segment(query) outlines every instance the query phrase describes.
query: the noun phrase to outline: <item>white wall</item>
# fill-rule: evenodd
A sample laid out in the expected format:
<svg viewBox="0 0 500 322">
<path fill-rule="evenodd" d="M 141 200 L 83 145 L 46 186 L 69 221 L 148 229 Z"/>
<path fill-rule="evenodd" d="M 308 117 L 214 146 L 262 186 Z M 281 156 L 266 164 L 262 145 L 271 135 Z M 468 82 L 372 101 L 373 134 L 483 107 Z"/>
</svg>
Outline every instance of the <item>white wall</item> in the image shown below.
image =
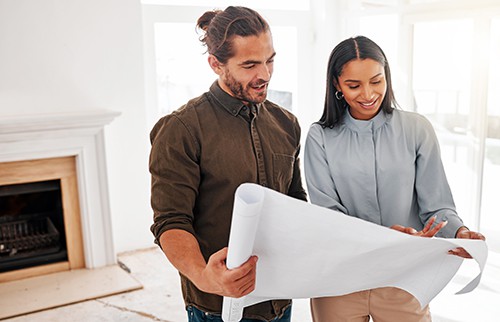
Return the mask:
<svg viewBox="0 0 500 322">
<path fill-rule="evenodd" d="M 139 0 L 0 0 L 0 115 L 14 115 L 18 113 L 38 113 L 92 109 L 107 109 L 120 112 L 120 116 L 106 127 L 106 135 L 110 204 L 116 253 L 151 246 L 153 238 L 148 228 L 152 221 L 152 214 L 149 204 L 149 176 L 147 164 L 149 149 L 148 132 L 144 102 L 144 90 L 141 7 Z"/>
</svg>

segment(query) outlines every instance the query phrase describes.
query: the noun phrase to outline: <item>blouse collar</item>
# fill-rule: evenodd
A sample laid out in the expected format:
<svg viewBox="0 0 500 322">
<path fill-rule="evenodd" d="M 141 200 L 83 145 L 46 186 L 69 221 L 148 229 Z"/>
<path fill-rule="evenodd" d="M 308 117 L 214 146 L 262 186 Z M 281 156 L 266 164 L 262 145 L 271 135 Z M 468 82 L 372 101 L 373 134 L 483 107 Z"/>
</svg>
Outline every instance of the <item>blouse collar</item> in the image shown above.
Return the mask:
<svg viewBox="0 0 500 322">
<path fill-rule="evenodd" d="M 363 120 L 355 119 L 350 112 L 348 108 L 346 114 L 345 112 L 344 121 L 345 125 L 349 128 L 354 131 L 361 132 L 369 132 L 374 131 L 378 129 L 383 125 L 390 119 L 391 115 L 386 113 L 381 110 L 371 119 L 367 120 Z"/>
</svg>

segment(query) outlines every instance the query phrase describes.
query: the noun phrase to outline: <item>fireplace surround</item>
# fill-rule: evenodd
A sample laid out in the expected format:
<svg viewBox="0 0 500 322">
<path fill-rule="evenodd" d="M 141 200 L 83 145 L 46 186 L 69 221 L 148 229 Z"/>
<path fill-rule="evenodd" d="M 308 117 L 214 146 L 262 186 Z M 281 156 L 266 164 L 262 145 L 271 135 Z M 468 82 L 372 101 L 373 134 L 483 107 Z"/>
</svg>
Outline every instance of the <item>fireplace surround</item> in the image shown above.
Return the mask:
<svg viewBox="0 0 500 322">
<path fill-rule="evenodd" d="M 64 220 L 64 236 L 67 249 L 67 258 L 54 263 L 0 273 L 0 282 L 14 280 L 59 271 L 81 268 L 95 268 L 110 265 L 116 262 L 113 242 L 108 190 L 104 137 L 104 127 L 120 114 L 107 110 L 86 110 L 60 113 L 3 115 L 0 119 L 0 186 L 49 181 L 60 182 L 61 197 Z"/>
</svg>

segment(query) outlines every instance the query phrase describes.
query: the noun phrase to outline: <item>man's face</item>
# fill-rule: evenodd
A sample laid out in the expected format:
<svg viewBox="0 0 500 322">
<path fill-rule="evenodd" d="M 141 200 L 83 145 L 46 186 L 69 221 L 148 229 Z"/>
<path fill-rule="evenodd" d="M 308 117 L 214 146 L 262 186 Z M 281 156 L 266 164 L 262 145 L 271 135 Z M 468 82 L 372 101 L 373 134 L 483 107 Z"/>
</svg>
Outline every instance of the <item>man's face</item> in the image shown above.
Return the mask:
<svg viewBox="0 0 500 322">
<path fill-rule="evenodd" d="M 213 62 L 216 58 L 212 56 L 211 66 L 219 76 L 219 84 L 221 88 L 232 96 L 237 98 L 245 102 L 258 103 L 265 101 L 267 94 L 267 88 L 273 72 L 273 67 L 275 52 L 273 46 L 272 37 L 270 32 L 265 32 L 255 36 L 249 36 L 245 37 L 237 36 L 233 37 L 233 48 L 235 55 L 224 64 L 217 62 L 218 66 L 214 69 Z"/>
</svg>

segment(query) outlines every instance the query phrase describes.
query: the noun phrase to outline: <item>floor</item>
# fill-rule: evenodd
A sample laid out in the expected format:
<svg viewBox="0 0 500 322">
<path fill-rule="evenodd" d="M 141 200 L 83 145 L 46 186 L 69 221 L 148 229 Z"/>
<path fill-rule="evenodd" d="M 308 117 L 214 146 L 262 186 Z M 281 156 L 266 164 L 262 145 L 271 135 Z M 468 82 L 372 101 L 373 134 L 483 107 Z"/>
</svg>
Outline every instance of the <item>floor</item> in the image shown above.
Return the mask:
<svg viewBox="0 0 500 322">
<path fill-rule="evenodd" d="M 4 320 L 11 322 L 56 322 L 60 321 L 83 322 L 129 321 L 140 322 L 162 321 L 167 322 L 186 322 L 186 317 L 180 292 L 179 278 L 177 272 L 169 263 L 157 247 L 120 254 L 118 257 L 124 268 L 130 270 L 130 274 L 143 285 L 143 289 L 88 301 Z M 480 286 L 471 293 L 463 295 L 452 294 L 457 291 L 477 273 L 477 269 L 472 261 L 465 263 L 452 281 L 434 300 L 431 304 L 434 322 L 499 322 L 500 310 L 500 255 L 491 253 Z M 294 300 L 292 319 L 295 322 L 311 322 L 308 299 Z"/>
</svg>

